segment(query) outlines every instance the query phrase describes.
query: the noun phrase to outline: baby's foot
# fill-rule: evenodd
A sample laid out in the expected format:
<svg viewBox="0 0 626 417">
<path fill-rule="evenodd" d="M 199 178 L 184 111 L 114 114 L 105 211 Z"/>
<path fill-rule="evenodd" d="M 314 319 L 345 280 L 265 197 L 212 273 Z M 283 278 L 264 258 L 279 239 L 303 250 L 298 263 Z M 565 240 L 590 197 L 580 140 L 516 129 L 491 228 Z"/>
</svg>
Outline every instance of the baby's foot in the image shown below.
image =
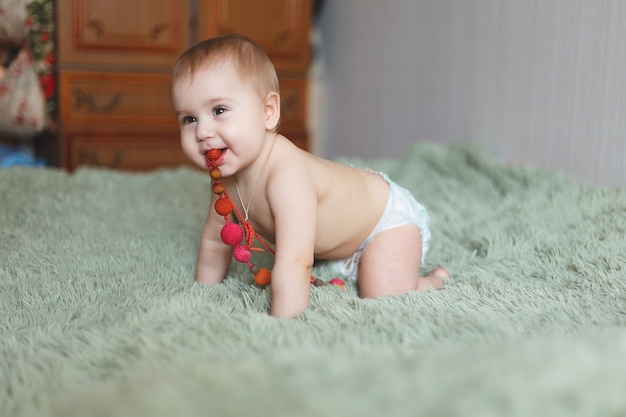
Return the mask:
<svg viewBox="0 0 626 417">
<path fill-rule="evenodd" d="M 449 277 L 450 275 L 448 270 L 442 267 L 438 267 L 432 271 L 427 275 L 423 277 L 418 278 L 417 290 L 422 292 L 432 289 L 438 290 L 444 287 L 445 282 Z"/>
</svg>

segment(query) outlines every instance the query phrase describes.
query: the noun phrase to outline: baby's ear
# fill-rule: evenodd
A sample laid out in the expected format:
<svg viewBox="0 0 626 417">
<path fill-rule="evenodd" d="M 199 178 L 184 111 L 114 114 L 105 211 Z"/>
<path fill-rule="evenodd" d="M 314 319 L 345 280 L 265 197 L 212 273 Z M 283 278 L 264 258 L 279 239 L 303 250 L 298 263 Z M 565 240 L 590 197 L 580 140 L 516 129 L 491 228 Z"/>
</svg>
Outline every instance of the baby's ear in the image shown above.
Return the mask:
<svg viewBox="0 0 626 417">
<path fill-rule="evenodd" d="M 275 92 L 271 92 L 266 96 L 265 105 L 265 122 L 267 131 L 274 131 L 277 127 L 280 120 L 280 98 L 279 94 Z"/>
</svg>

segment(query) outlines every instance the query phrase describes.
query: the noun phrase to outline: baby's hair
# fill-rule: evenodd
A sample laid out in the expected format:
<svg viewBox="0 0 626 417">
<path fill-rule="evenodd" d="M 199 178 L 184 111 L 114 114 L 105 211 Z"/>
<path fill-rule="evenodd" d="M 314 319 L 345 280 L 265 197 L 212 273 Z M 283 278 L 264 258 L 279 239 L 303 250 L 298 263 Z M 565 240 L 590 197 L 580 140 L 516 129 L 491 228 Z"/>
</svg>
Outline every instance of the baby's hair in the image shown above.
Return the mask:
<svg viewBox="0 0 626 417">
<path fill-rule="evenodd" d="M 269 93 L 274 92 L 280 95 L 278 78 L 274 67 L 269 57 L 261 47 L 246 36 L 238 34 L 226 34 L 199 42 L 181 55 L 175 64 L 172 75 L 172 85 L 182 78 L 191 75 L 192 77 L 200 67 L 218 65 L 225 63 L 232 64 L 242 81 L 249 82 L 263 102 Z M 279 122 L 275 130 L 278 130 Z"/>
</svg>

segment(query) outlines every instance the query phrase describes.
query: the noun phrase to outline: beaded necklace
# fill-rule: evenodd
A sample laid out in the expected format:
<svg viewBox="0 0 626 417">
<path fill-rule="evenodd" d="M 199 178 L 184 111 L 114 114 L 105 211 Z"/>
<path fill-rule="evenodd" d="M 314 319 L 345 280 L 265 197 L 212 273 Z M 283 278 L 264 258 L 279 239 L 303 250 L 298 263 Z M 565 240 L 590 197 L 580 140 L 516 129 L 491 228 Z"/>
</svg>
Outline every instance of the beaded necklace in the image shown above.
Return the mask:
<svg viewBox="0 0 626 417">
<path fill-rule="evenodd" d="M 275 250 L 256 232 L 249 221 L 248 212 L 252 194 L 246 207 L 243 202 L 237 185 L 237 191 L 241 204 L 245 211 L 245 218 L 241 213 L 238 208 L 234 205 L 221 181 L 222 174 L 216 162 L 222 156 L 222 151 L 218 149 L 210 149 L 205 156 L 205 161 L 209 170 L 209 175 L 213 179 L 212 192 L 218 196 L 214 206 L 215 211 L 224 218 L 225 224 L 222 228 L 220 234 L 221 240 L 227 245 L 233 247 L 233 258 L 240 263 L 245 263 L 253 274 L 255 283 L 260 286 L 265 286 L 271 283 L 271 270 L 255 265 L 251 261 L 252 251 L 264 252 L 264 248 L 252 247 L 255 237 L 268 252 L 275 255 Z M 328 283 L 344 288 L 345 284 L 340 278 L 333 278 Z M 318 286 L 325 285 L 324 281 L 311 276 L 310 281 L 312 285 Z M 239 225 L 230 221 L 230 216 L 234 212 L 240 224 Z"/>
<path fill-rule="evenodd" d="M 254 276 L 254 280 L 258 285 L 263 286 L 268 285 L 271 280 L 271 272 L 266 268 L 255 265 L 251 263 L 251 251 L 263 251 L 263 248 L 252 247 L 255 237 L 270 253 L 274 254 L 275 252 L 267 242 L 259 235 L 254 230 L 248 219 L 247 210 L 245 218 L 233 203 L 221 182 L 222 173 L 215 162 L 221 157 L 222 152 L 218 149 L 212 149 L 207 152 L 205 159 L 210 175 L 213 180 L 212 192 L 218 196 L 214 206 L 217 213 L 225 218 L 225 226 L 221 229 L 220 236 L 222 241 L 227 245 L 233 247 L 233 258 L 238 262 L 247 264 Z M 234 212 L 240 223 L 241 227 L 235 223 L 230 222 L 230 215 Z M 240 243 L 244 240 L 245 244 Z"/>
</svg>

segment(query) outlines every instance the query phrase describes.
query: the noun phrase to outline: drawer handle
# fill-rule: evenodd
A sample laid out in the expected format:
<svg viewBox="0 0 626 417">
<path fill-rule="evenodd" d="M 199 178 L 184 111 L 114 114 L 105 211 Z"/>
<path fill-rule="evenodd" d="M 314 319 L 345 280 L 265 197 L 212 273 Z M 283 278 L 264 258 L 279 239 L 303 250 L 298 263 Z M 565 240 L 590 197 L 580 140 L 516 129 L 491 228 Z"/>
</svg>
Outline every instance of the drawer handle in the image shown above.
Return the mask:
<svg viewBox="0 0 626 417">
<path fill-rule="evenodd" d="M 155 25 L 151 28 L 149 37 L 152 42 L 157 42 L 159 37 L 161 33 L 166 32 L 168 29 L 168 25 L 164 23 L 160 23 Z"/>
<path fill-rule="evenodd" d="M 119 168 L 121 165 L 123 157 L 122 152 L 118 150 L 114 152 L 110 162 L 106 163 L 101 162 L 99 156 L 99 152 L 91 150 L 79 149 L 78 154 L 78 165 L 93 166 L 106 166 L 112 168 Z"/>
<path fill-rule="evenodd" d="M 104 25 L 102 21 L 93 19 L 89 19 L 86 23 L 86 27 L 93 30 L 94 31 L 97 38 L 99 38 L 103 37 L 105 32 Z"/>
<path fill-rule="evenodd" d="M 287 113 L 296 112 L 298 111 L 299 107 L 299 98 L 297 94 L 290 94 L 286 93 L 282 98 L 282 110 Z"/>
<path fill-rule="evenodd" d="M 104 25 L 102 21 L 93 19 L 89 19 L 86 24 L 86 27 L 93 30 L 97 38 L 102 38 L 105 33 L 105 29 Z M 156 42 L 160 34 L 168 30 L 168 24 L 164 23 L 160 23 L 155 25 L 151 28 L 149 33 L 149 37 L 152 42 Z"/>
<path fill-rule="evenodd" d="M 108 103 L 100 104 L 97 103 L 95 97 L 86 93 L 79 88 L 74 89 L 75 103 L 75 109 L 79 109 L 83 107 L 83 106 L 87 108 L 90 113 L 107 114 L 111 114 L 120 103 L 122 99 L 122 95 L 118 94 L 113 95 L 111 99 Z"/>
<path fill-rule="evenodd" d="M 281 46 L 288 43 L 293 37 L 292 33 L 288 30 L 283 30 L 273 39 L 274 45 L 279 45 Z"/>
</svg>

